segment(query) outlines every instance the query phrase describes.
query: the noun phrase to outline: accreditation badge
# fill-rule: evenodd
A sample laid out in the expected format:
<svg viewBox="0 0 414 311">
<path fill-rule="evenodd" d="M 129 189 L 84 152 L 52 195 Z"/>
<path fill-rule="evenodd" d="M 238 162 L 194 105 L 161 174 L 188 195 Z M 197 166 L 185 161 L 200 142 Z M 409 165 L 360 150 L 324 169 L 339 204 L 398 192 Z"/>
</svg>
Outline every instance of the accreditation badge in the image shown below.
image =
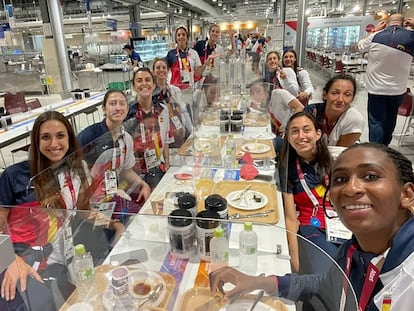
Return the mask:
<svg viewBox="0 0 414 311">
<path fill-rule="evenodd" d="M 336 217 L 334 218 L 330 218 L 325 215 L 326 237 L 327 241 L 340 244 L 347 240 L 349 240 L 352 236 L 352 232 L 348 229 L 347 229 L 339 218 L 335 210 L 327 209 L 326 212 L 330 217 Z"/>
</svg>

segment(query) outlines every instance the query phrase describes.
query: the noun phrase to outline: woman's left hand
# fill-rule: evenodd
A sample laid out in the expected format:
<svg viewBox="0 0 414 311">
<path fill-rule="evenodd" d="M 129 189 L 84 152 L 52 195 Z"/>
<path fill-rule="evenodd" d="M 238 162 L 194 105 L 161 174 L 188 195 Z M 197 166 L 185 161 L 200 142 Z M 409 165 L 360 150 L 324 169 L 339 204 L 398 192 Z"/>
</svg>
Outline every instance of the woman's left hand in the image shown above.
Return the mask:
<svg viewBox="0 0 414 311">
<path fill-rule="evenodd" d="M 286 72 L 284 72 L 283 67 L 280 67 L 279 72 L 279 74 L 280 78 L 284 80 L 285 78 L 286 80 L 287 74 L 286 76 Z"/>
<path fill-rule="evenodd" d="M 16 255 L 15 259 L 8 267 L 4 275 L 3 281 L 1 285 L 1 297 L 7 301 L 12 300 L 15 298 L 17 284 L 20 278 L 21 290 L 26 291 L 27 281 L 27 277 L 31 277 L 35 278 L 38 282 L 44 283 L 41 277 L 36 270 L 26 263 L 21 257 Z"/>
<path fill-rule="evenodd" d="M 299 94 L 297 96 L 298 99 L 305 99 L 309 98 L 309 95 L 305 92 L 299 92 Z"/>
<path fill-rule="evenodd" d="M 149 185 L 145 182 L 143 181 L 141 185 L 140 191 L 138 196 L 136 200 L 136 202 L 138 202 L 142 199 L 147 200 L 151 193 L 151 189 Z"/>
</svg>

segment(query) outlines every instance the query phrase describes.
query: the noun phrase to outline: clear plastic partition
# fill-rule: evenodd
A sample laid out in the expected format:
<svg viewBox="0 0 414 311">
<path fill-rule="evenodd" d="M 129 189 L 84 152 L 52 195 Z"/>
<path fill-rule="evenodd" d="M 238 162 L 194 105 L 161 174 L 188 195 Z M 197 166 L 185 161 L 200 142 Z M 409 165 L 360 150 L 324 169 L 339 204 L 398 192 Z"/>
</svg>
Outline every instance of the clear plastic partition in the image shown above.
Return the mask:
<svg viewBox="0 0 414 311">
<path fill-rule="evenodd" d="M 318 262 L 326 268 L 324 273 L 317 275 L 301 275 L 291 274 L 290 259 L 286 242 L 287 231 L 277 225 L 253 222 L 252 227 L 244 225 L 242 219 L 227 220 L 202 216 L 192 217 L 183 216 L 187 210 L 177 209 L 175 213 L 170 215 L 131 214 L 122 232 L 116 240 L 108 240 L 108 229 L 105 223 L 106 213 L 91 206 L 89 210 L 70 210 L 58 208 L 7 206 L 9 232 L 14 248 L 14 252 L 29 265 L 36 268 L 44 284 L 39 283 L 32 275 L 28 277 L 28 286 L 26 292 L 18 292 L 24 297 L 23 302 L 32 310 L 179 310 L 193 311 L 244 310 L 251 305 L 258 294 L 258 290 L 244 292 L 230 303 L 221 293 L 210 291 L 210 273 L 227 265 L 250 275 L 273 275 L 289 277 L 291 281 L 302 285 L 295 288 L 278 288 L 282 296 L 265 294 L 257 306 L 257 310 L 300 310 L 302 302 L 316 310 L 339 310 L 342 288 L 346 289 L 346 310 L 357 310 L 356 300 L 351 286 L 337 264 L 315 245 L 308 243 L 307 249 Z M 257 243 L 252 242 L 246 235 L 246 230 L 257 237 Z M 224 284 L 224 291 L 230 290 L 232 285 Z M 243 252 L 247 244 L 251 252 Z M 13 217 L 14 213 L 18 213 L 19 217 Z M 27 268 L 21 264 L 21 269 Z"/>
<path fill-rule="evenodd" d="M 270 159 L 275 157 L 272 140 L 275 136 L 272 132 L 271 120 L 269 112 L 269 105 L 271 93 L 271 85 L 260 80 L 255 81 L 244 86 L 240 84 L 220 83 L 218 79 L 208 76 L 203 83 L 199 83 L 193 91 L 192 98 L 190 105 L 191 117 L 193 130 L 191 134 L 177 151 L 177 155 L 179 159 L 178 164 L 188 163 L 193 166 L 237 168 L 243 155 L 247 152 L 251 154 L 254 160 Z"/>
</svg>

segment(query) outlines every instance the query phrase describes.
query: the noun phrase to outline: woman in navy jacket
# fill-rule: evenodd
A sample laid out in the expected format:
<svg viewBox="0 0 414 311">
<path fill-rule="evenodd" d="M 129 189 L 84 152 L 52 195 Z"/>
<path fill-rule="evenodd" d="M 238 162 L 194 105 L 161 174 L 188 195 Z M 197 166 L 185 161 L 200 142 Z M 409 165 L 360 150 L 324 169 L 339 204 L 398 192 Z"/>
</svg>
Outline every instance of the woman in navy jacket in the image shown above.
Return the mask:
<svg viewBox="0 0 414 311">
<path fill-rule="evenodd" d="M 357 297 L 359 310 L 367 311 L 382 310 L 409 310 L 414 302 L 413 274 L 414 266 L 414 219 L 411 214 L 414 203 L 414 176 L 411 162 L 400 153 L 384 145 L 366 143 L 351 146 L 338 157 L 332 170 L 329 195 L 341 220 L 353 233 L 353 238 L 342 245 L 337 256 L 337 262 L 349 279 Z M 262 277 L 248 276 L 234 269 L 226 267 L 211 274 L 211 286 L 213 291 L 222 290 L 224 283 L 231 282 L 237 286 L 226 293 L 227 297 L 260 288 L 272 295 L 276 295 L 296 301 L 301 300 L 310 302 L 318 310 L 356 310 L 356 306 L 352 302 L 350 288 L 343 283 L 344 278 L 334 264 L 326 274 L 304 275 L 288 274 L 284 276 L 274 276 Z M 346 297 L 341 293 L 346 291 Z"/>
</svg>

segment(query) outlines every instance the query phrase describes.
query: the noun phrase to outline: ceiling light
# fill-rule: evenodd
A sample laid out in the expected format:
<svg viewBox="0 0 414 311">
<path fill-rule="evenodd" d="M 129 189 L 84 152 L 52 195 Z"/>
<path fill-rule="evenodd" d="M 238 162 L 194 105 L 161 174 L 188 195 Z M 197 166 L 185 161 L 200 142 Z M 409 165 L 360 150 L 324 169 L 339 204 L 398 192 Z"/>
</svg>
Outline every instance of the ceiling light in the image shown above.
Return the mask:
<svg viewBox="0 0 414 311">
<path fill-rule="evenodd" d="M 218 5 L 220 8 L 223 4 L 222 3 L 222 1 L 218 1 Z"/>
<path fill-rule="evenodd" d="M 179 14 L 182 14 L 182 8 L 179 8 Z"/>
<path fill-rule="evenodd" d="M 188 15 L 190 18 L 191 16 L 191 12 L 189 10 Z"/>
<path fill-rule="evenodd" d="M 170 4 L 171 3 L 167 2 L 167 8 L 170 8 Z"/>
<path fill-rule="evenodd" d="M 157 4 L 159 2 L 156 0 L 154 0 L 154 4 Z"/>
</svg>

